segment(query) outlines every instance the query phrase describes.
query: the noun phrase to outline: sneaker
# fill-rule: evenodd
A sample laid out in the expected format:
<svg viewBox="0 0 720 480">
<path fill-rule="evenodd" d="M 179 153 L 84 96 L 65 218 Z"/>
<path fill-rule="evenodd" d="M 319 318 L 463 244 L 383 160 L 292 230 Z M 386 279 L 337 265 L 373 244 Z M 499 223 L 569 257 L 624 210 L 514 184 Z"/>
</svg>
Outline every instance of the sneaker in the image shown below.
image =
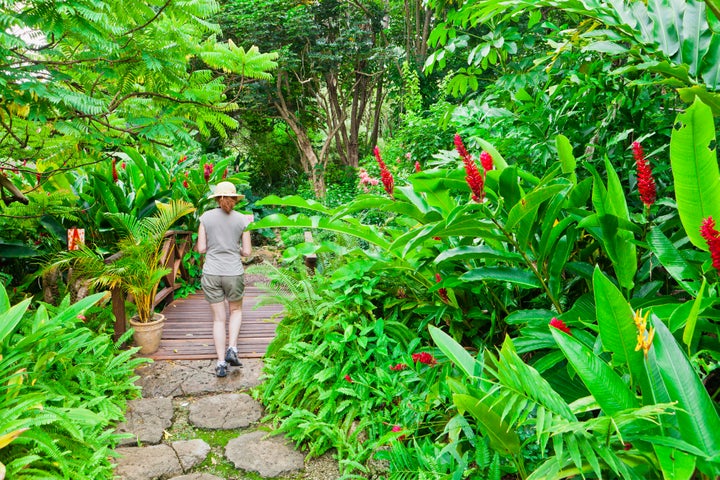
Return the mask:
<svg viewBox="0 0 720 480">
<path fill-rule="evenodd" d="M 218 364 L 215 369 L 216 375 L 218 377 L 223 377 L 227 376 L 227 364 L 222 363 L 224 364 Z"/>
<path fill-rule="evenodd" d="M 229 365 L 234 366 L 242 366 L 242 365 L 238 358 L 237 353 L 237 352 L 231 347 L 227 349 L 226 353 L 225 360 Z"/>
</svg>

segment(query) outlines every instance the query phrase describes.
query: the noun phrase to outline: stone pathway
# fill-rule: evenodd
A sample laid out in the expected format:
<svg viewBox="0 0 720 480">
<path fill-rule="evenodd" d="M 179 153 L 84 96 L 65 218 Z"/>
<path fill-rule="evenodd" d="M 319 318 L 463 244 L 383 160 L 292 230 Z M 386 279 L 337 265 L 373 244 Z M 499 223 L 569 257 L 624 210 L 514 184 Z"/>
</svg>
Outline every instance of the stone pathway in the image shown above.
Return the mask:
<svg viewBox="0 0 720 480">
<path fill-rule="evenodd" d="M 260 422 L 264 414 L 263 406 L 248 394 L 249 390 L 260 383 L 262 360 L 242 359 L 243 367 L 231 367 L 226 378 L 217 378 L 214 374 L 214 361 L 159 361 L 138 369 L 138 383 L 142 388 L 143 399 L 129 401 L 125 421 L 117 430 L 130 435 L 116 450 L 117 455 L 115 472 L 117 480 L 198 480 L 293 479 L 328 480 L 340 478 L 337 465 L 328 455 L 305 463 L 303 453 L 295 450 L 292 443 L 281 436 L 269 436 L 270 428 Z"/>
</svg>

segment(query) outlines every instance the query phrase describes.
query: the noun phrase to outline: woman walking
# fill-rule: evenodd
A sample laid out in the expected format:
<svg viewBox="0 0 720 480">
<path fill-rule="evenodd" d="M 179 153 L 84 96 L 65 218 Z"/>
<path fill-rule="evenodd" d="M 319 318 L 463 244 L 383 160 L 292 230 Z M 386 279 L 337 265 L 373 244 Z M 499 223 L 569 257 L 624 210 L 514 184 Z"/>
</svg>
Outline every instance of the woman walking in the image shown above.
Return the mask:
<svg viewBox="0 0 720 480">
<path fill-rule="evenodd" d="M 246 228 L 253 219 L 253 215 L 244 215 L 234 211 L 234 207 L 244 196 L 237 193 L 234 185 L 230 182 L 219 182 L 208 198 L 216 198 L 218 207 L 203 213 L 200 218 L 197 243 L 197 252 L 205 254 L 201 283 L 204 295 L 211 307 L 213 319 L 213 337 L 218 360 L 215 371 L 218 377 L 226 377 L 228 365 L 241 366 L 237 353 L 237 342 L 242 320 L 242 303 L 244 291 L 244 270 L 241 257 L 251 255 L 251 237 Z M 229 306 L 229 320 L 227 350 L 226 347 L 226 313 L 225 300 Z"/>
</svg>

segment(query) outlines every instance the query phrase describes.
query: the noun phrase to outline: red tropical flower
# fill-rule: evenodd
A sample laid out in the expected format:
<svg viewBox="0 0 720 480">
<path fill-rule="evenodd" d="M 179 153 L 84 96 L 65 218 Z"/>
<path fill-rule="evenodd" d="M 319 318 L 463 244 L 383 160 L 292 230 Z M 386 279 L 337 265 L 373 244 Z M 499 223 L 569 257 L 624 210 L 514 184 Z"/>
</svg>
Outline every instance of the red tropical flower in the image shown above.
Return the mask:
<svg viewBox="0 0 720 480">
<path fill-rule="evenodd" d="M 419 161 L 416 161 L 414 165 L 415 169 L 415 172 L 418 173 L 422 171 L 421 165 L 420 165 Z"/>
<path fill-rule="evenodd" d="M 570 330 L 568 326 L 561 320 L 555 317 L 553 317 L 550 322 L 549 325 L 570 335 L 572 335 Z"/>
<path fill-rule="evenodd" d="M 393 425 L 391 431 L 395 433 L 400 432 L 403 430 L 402 426 L 398 425 Z M 404 434 L 398 437 L 398 440 L 402 441 L 403 440 L 406 438 Z"/>
<path fill-rule="evenodd" d="M 438 290 L 438 294 L 443 301 L 443 302 L 448 303 L 449 303 L 449 297 L 448 299 L 447 289 L 443 288 L 439 288 Z M 435 274 L 436 283 L 440 283 L 442 280 L 442 278 L 439 273 Z"/>
<path fill-rule="evenodd" d="M 393 199 L 394 197 L 393 193 L 394 189 L 394 180 L 392 175 L 387 168 L 387 167 L 380 154 L 379 148 L 376 145 L 373 150 L 375 157 L 380 169 L 381 175 L 381 180 L 386 191 Z"/>
<path fill-rule="evenodd" d="M 702 236 L 706 241 L 711 255 L 713 267 L 720 272 L 720 232 L 717 231 L 715 227 L 715 221 L 711 216 L 702 221 L 700 232 Z"/>
<path fill-rule="evenodd" d="M 420 353 L 412 354 L 412 358 L 413 362 L 417 363 L 419 362 L 423 364 L 430 365 L 435 365 L 437 362 L 435 358 L 431 354 L 427 352 L 422 352 Z"/>
<path fill-rule="evenodd" d="M 480 161 L 483 168 L 485 172 L 492 170 L 494 167 L 494 165 L 492 157 L 489 152 L 483 151 L 480 156 Z"/>
<path fill-rule="evenodd" d="M 638 182 L 638 191 L 642 201 L 646 207 L 650 207 L 656 200 L 656 184 L 652 175 L 652 170 L 648 162 L 646 161 L 642 147 L 639 142 L 636 141 L 632 143 L 633 155 L 636 163 Z"/>
<path fill-rule="evenodd" d="M 455 134 L 454 141 L 457 150 L 463 161 L 466 173 L 466 181 L 473 192 L 472 199 L 476 202 L 481 203 L 484 198 L 484 187 L 485 179 L 484 175 L 479 172 L 477 165 L 471 155 L 467 151 L 459 134 Z"/>
<path fill-rule="evenodd" d="M 188 188 L 189 186 L 188 182 L 187 180 L 183 180 L 183 186 L 184 188 Z"/>
<path fill-rule="evenodd" d="M 179 158 L 178 163 L 179 164 L 180 164 L 184 162 L 187 158 L 187 156 L 185 155 L 183 155 Z"/>
<path fill-rule="evenodd" d="M 409 367 L 405 364 L 403 363 L 399 363 L 395 365 L 389 367 L 391 371 L 401 371 L 406 369 Z"/>
<path fill-rule="evenodd" d="M 126 162 L 122 162 L 121 165 L 121 167 L 124 171 L 126 168 Z"/>
<path fill-rule="evenodd" d="M 205 165 L 204 163 L 204 178 L 207 183 L 209 181 L 212 174 L 213 173 L 214 165 L 210 163 L 206 163 Z"/>
<path fill-rule="evenodd" d="M 349 374 L 346 374 L 344 377 L 344 378 L 347 382 L 352 383 L 353 381 Z"/>
</svg>

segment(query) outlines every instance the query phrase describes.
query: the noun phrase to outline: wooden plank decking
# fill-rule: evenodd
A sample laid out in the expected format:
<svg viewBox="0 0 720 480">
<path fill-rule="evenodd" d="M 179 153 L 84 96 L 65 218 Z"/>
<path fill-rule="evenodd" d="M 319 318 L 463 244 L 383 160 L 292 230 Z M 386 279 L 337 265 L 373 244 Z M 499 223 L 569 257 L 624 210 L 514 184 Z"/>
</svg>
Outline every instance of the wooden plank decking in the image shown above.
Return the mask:
<svg viewBox="0 0 720 480">
<path fill-rule="evenodd" d="M 203 296 L 203 292 L 199 291 L 185 298 L 176 300 L 163 310 L 166 319 L 159 351 L 147 357 L 157 360 L 195 360 L 216 358 L 212 333 L 212 318 L 210 308 Z M 256 309 L 258 301 L 263 293 L 257 286 L 247 286 L 243 304 L 243 320 L 238 341 L 238 357 L 243 358 L 259 358 L 263 356 L 269 344 L 275 336 L 275 327 L 282 315 L 283 307 L 278 304 L 264 305 Z"/>
</svg>

